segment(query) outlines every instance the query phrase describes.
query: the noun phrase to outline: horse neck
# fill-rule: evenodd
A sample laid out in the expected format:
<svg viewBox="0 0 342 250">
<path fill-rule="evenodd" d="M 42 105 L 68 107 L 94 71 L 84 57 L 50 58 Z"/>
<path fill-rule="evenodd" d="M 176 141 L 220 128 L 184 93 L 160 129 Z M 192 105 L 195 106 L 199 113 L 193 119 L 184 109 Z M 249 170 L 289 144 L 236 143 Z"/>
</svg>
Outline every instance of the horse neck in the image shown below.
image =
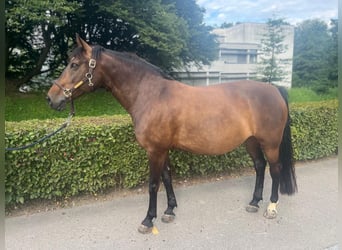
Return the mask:
<svg viewBox="0 0 342 250">
<path fill-rule="evenodd" d="M 120 103 L 128 112 L 132 117 L 137 107 L 139 101 L 141 104 L 143 97 L 147 101 L 151 99 L 160 86 L 159 81 L 155 79 L 160 76 L 151 75 L 139 68 L 134 64 L 127 65 L 124 61 L 116 58 L 113 60 L 113 55 L 107 55 L 105 58 L 105 63 L 103 63 L 104 71 L 103 71 L 105 79 L 104 83 L 105 87 L 111 91 L 114 96 Z M 146 91 L 147 85 L 154 85 L 148 87 L 153 91 Z"/>
</svg>

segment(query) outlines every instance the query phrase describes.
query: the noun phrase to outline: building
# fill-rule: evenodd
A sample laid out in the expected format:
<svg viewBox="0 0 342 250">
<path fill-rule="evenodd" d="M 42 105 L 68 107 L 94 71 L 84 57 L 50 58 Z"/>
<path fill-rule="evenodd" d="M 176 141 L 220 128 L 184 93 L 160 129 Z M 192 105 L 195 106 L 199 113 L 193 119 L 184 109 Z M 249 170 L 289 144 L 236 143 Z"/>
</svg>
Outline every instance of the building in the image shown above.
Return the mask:
<svg viewBox="0 0 342 250">
<path fill-rule="evenodd" d="M 257 67 L 258 57 L 260 61 L 261 50 L 261 40 L 267 29 L 267 24 L 253 23 L 242 23 L 229 28 L 213 30 L 213 33 L 217 35 L 219 44 L 219 55 L 217 60 L 212 62 L 211 65 L 204 65 L 199 67 L 195 66 L 188 67 L 187 70 L 174 72 L 175 76 L 181 81 L 190 85 L 208 85 L 244 79 L 255 79 L 257 75 Z M 278 55 L 279 59 L 284 59 L 283 69 L 286 73 L 285 79 L 283 81 L 274 83 L 287 87 L 291 87 L 292 75 L 293 44 L 294 34 L 294 27 L 289 25 L 284 25 L 283 29 L 285 37 L 283 44 L 288 47 L 285 53 Z"/>
</svg>

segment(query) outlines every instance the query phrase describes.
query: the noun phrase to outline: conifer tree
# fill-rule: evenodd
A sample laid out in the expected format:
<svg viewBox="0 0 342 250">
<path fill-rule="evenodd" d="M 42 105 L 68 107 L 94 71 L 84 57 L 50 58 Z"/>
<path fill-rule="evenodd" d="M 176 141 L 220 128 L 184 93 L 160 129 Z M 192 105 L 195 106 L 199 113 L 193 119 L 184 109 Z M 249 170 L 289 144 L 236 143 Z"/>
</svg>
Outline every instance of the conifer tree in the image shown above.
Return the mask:
<svg viewBox="0 0 342 250">
<path fill-rule="evenodd" d="M 279 81 L 283 80 L 287 72 L 285 70 L 285 66 L 288 60 L 281 57 L 280 55 L 286 52 L 288 48 L 284 43 L 285 35 L 283 26 L 287 24 L 282 18 L 273 18 L 268 20 L 266 30 L 266 32 L 262 35 L 261 44 L 261 48 L 260 50 L 261 54 L 258 61 L 258 65 L 257 69 L 258 77 L 262 81 L 270 83 Z"/>
</svg>

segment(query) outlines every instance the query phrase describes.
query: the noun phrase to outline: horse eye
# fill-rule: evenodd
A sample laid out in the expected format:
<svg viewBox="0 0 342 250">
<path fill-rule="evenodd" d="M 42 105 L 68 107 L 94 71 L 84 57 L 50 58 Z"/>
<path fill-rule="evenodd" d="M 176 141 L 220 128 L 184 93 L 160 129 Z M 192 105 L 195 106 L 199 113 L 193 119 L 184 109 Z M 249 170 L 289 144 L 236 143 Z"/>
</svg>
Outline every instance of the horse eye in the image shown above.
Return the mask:
<svg viewBox="0 0 342 250">
<path fill-rule="evenodd" d="M 74 69 L 78 68 L 79 65 L 75 63 L 71 63 L 70 68 Z"/>
</svg>

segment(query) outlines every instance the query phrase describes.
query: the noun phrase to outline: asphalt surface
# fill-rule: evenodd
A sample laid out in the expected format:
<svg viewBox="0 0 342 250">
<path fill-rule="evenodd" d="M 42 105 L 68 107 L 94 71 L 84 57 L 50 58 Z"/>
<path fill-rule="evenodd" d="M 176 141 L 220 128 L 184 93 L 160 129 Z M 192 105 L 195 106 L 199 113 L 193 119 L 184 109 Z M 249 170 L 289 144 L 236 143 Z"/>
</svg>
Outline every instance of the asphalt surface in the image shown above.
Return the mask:
<svg viewBox="0 0 342 250">
<path fill-rule="evenodd" d="M 143 194 L 114 198 L 109 201 L 101 202 L 65 209 L 22 216 L 5 218 L 5 225 L 6 249 L 45 249 L 190 249 L 274 249 L 279 250 L 286 249 L 312 249 L 339 249 L 337 243 L 337 215 L 338 179 L 337 157 L 308 163 L 298 163 L 296 171 L 299 192 L 293 196 L 280 196 L 280 202 L 278 208 L 278 218 L 271 220 L 262 217 L 269 201 L 260 202 L 261 207 L 258 213 L 246 213 L 245 208 L 251 198 L 254 185 L 254 176 L 246 176 L 185 187 L 179 187 L 175 189 L 178 204 L 175 221 L 170 224 L 161 223 L 160 217 L 166 207 L 165 191 L 160 191 L 158 197 L 158 217 L 154 223 L 159 233 L 144 235 L 137 232 L 137 228 L 145 215 L 148 203 L 148 194 Z M 268 173 L 265 182 L 264 199 L 269 200 L 271 180 Z"/>
</svg>

